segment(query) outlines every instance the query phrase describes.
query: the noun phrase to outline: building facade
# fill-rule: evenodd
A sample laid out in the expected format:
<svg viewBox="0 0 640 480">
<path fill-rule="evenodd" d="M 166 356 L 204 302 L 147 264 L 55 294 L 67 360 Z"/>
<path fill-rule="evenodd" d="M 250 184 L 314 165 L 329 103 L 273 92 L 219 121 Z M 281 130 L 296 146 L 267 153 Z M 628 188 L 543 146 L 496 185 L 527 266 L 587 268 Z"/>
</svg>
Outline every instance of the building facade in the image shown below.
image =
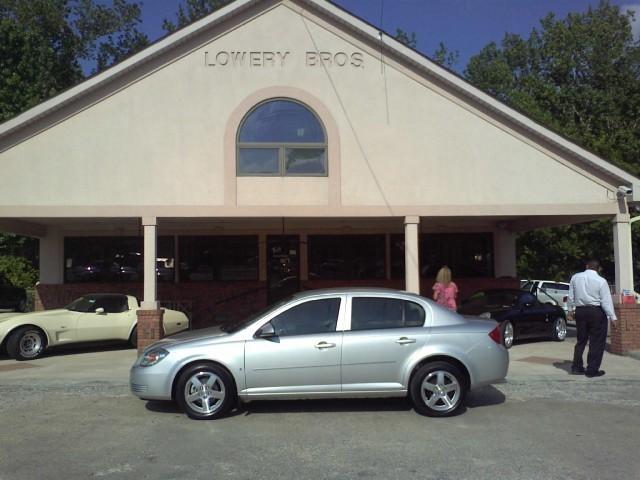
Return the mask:
<svg viewBox="0 0 640 480">
<path fill-rule="evenodd" d="M 619 291 L 633 286 L 628 202 L 640 200 L 640 180 L 528 119 L 370 25 L 323 0 L 240 0 L 169 36 L 110 69 L 0 125 L 0 165 L 4 180 L 0 195 L 0 230 L 41 238 L 37 308 L 57 308 L 83 293 L 105 291 L 138 294 L 146 310 L 166 306 L 189 312 L 196 328 L 247 314 L 296 290 L 339 285 L 389 286 L 429 295 L 437 269 L 449 264 L 464 294 L 485 286 L 516 286 L 515 237 L 519 231 L 611 218 L 616 257 L 616 286 Z"/>
</svg>

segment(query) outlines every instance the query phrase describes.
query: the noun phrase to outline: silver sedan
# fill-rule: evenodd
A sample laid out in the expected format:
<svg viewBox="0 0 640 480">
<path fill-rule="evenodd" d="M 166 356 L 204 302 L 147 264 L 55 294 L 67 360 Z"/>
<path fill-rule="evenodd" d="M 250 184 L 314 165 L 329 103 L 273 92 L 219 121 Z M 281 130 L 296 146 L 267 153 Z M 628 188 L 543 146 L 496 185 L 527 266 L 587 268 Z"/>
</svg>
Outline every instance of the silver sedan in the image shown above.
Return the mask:
<svg viewBox="0 0 640 480">
<path fill-rule="evenodd" d="M 332 289 L 303 292 L 274 305 L 242 322 L 174 335 L 149 346 L 137 359 L 130 371 L 130 390 L 140 398 L 150 400 L 175 400 L 190 417 L 197 419 L 213 419 L 223 416 L 241 400 L 371 397 L 410 397 L 416 411 L 427 416 L 450 416 L 460 409 L 469 390 L 499 381 L 506 376 L 509 361 L 508 352 L 503 346 L 499 327 L 495 322 L 464 318 L 418 295 L 386 289 Z"/>
</svg>

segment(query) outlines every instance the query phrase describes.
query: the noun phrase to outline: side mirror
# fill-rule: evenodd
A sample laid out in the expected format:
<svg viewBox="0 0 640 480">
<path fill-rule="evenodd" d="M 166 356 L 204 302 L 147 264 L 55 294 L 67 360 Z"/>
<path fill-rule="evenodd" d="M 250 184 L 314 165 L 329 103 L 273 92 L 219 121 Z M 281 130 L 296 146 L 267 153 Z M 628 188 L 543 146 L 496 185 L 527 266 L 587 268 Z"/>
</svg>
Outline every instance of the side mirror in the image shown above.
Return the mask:
<svg viewBox="0 0 640 480">
<path fill-rule="evenodd" d="M 100 315 L 105 314 L 105 312 L 104 308 L 100 307 L 98 308 L 96 308 L 95 313 Z"/>
<path fill-rule="evenodd" d="M 269 339 L 276 336 L 276 333 L 274 328 L 272 324 L 270 322 L 266 324 L 261 328 L 260 328 L 256 334 L 256 337 L 260 338 Z"/>
</svg>

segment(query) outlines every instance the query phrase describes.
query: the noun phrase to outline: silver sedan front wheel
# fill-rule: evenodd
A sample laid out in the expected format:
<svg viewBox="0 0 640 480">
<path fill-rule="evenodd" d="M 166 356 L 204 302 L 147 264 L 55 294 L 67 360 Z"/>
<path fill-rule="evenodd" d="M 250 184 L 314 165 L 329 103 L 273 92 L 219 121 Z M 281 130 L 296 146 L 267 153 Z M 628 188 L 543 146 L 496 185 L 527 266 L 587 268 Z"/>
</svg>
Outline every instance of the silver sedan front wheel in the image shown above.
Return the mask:
<svg viewBox="0 0 640 480">
<path fill-rule="evenodd" d="M 226 370 L 216 365 L 210 364 L 194 365 L 183 372 L 179 379 L 176 391 L 176 399 L 185 412 L 193 419 L 212 419 L 221 417 L 230 409 L 235 400 L 236 394 L 234 384 Z"/>
<path fill-rule="evenodd" d="M 465 377 L 457 366 L 444 362 L 433 362 L 423 366 L 414 374 L 410 386 L 410 394 L 416 411 L 427 416 L 448 416 L 453 414 L 461 407 L 467 390 Z"/>
</svg>

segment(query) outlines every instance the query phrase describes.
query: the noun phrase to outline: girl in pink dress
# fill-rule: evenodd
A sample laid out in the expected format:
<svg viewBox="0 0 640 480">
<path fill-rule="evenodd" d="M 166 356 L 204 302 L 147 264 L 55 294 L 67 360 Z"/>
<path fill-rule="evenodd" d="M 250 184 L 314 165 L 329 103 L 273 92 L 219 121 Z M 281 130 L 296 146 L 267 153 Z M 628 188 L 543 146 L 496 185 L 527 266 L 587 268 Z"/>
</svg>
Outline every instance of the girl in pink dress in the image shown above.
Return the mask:
<svg viewBox="0 0 640 480">
<path fill-rule="evenodd" d="M 457 308 L 456 299 L 458 292 L 458 288 L 455 283 L 451 280 L 452 276 L 451 271 L 447 266 L 443 266 L 438 272 L 436 279 L 436 282 L 433 287 L 433 299 L 439 304 L 455 312 Z"/>
</svg>

